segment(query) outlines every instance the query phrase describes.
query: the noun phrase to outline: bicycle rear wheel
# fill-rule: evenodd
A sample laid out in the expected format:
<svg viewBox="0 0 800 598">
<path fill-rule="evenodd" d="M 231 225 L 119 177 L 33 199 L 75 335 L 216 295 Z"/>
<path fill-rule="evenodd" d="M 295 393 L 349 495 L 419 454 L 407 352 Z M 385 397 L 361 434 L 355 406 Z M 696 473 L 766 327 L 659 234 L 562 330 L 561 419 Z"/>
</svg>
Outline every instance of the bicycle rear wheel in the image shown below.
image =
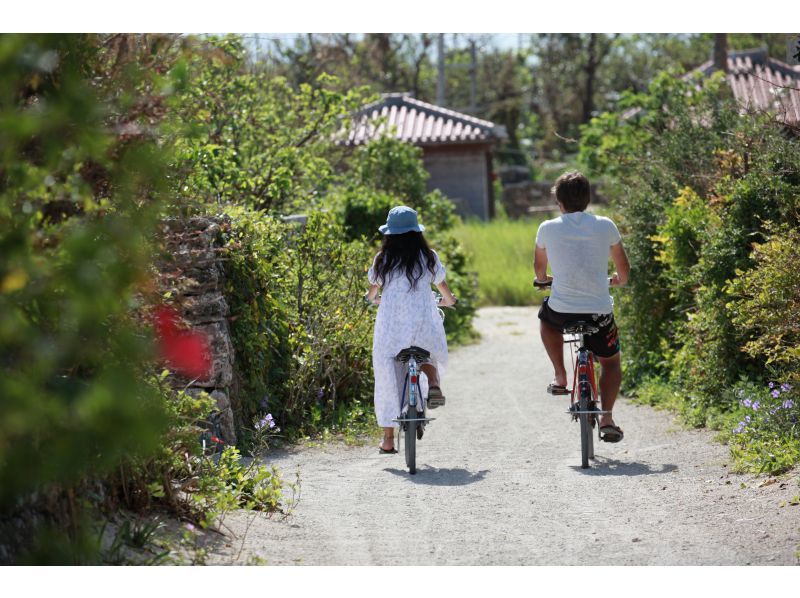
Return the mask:
<svg viewBox="0 0 800 598">
<path fill-rule="evenodd" d="M 592 428 L 590 419 L 591 415 L 588 413 L 590 401 L 589 398 L 590 392 L 582 385 L 579 400 L 579 412 L 581 439 L 581 456 L 582 458 L 581 467 L 585 469 L 589 467 L 589 458 L 593 456 Z"/>
<path fill-rule="evenodd" d="M 405 421 L 405 453 L 406 463 L 410 474 L 416 474 L 416 453 L 417 427 L 420 421 Z M 406 417 L 410 419 L 416 419 L 420 417 L 417 413 L 415 407 L 409 406 Z"/>
</svg>

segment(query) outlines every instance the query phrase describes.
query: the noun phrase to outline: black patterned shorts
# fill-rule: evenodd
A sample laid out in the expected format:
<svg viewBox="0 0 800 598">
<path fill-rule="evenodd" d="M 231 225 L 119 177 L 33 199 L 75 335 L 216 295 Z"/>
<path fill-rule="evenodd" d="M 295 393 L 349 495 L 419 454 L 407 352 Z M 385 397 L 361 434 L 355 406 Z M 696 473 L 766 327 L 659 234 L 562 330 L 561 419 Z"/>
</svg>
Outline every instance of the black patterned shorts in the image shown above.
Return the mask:
<svg viewBox="0 0 800 598">
<path fill-rule="evenodd" d="M 547 296 L 543 302 L 538 314 L 539 319 L 561 330 L 577 321 L 584 321 L 591 322 L 599 327 L 599 331 L 587 337 L 587 348 L 599 357 L 608 358 L 613 356 L 620 351 L 620 346 L 618 330 L 612 313 L 606 314 L 584 314 L 562 313 L 550 309 Z"/>
</svg>

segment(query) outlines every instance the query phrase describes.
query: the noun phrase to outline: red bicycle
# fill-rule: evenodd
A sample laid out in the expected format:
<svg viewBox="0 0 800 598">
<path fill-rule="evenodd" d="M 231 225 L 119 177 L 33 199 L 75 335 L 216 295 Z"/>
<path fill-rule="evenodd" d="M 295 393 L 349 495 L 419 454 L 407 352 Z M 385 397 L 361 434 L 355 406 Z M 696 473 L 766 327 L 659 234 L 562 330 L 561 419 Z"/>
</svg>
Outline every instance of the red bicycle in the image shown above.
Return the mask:
<svg viewBox="0 0 800 598">
<path fill-rule="evenodd" d="M 578 346 L 573 357 L 573 383 L 570 395 L 570 406 L 567 413 L 571 415 L 572 419 L 580 422 L 581 446 L 581 468 L 589 468 L 589 460 L 594 458 L 594 450 L 592 429 L 598 427 L 598 439 L 600 435 L 598 421 L 599 416 L 610 412 L 598 408 L 600 401 L 597 389 L 597 380 L 594 367 L 595 357 L 591 350 L 587 347 L 586 337 L 599 332 L 599 327 L 590 321 L 576 321 L 562 328 L 562 334 L 569 338 L 564 339 L 565 344 L 577 344 Z M 542 282 L 534 281 L 534 286 L 541 289 L 550 288 L 552 281 Z"/>
</svg>

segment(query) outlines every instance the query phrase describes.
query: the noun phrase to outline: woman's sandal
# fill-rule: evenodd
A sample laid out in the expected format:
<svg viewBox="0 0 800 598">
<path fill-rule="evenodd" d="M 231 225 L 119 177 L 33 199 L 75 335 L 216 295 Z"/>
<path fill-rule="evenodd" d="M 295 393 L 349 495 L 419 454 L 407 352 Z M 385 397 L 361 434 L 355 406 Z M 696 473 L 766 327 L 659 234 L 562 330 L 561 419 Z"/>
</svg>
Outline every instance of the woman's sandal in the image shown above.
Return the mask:
<svg viewBox="0 0 800 598">
<path fill-rule="evenodd" d="M 445 405 L 445 398 L 438 386 L 430 386 L 428 394 L 427 405 L 429 409 L 434 409 Z"/>
</svg>

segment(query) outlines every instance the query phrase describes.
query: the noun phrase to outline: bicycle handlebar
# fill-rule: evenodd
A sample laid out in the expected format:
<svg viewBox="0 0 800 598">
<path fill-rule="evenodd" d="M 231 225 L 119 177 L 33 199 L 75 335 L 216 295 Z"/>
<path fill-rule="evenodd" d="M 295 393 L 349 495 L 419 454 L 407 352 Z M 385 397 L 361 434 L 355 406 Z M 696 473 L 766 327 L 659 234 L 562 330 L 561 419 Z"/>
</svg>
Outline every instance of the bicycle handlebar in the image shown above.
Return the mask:
<svg viewBox="0 0 800 598">
<path fill-rule="evenodd" d="M 378 306 L 380 302 L 381 297 L 379 294 L 376 299 L 377 300 L 372 300 L 368 297 L 368 293 L 363 296 L 364 301 L 371 306 Z M 434 297 L 436 305 L 439 306 L 444 298 L 441 294 L 435 293 Z M 454 309 L 458 302 L 458 298 L 454 296 L 455 302 L 452 306 L 441 306 L 446 308 Z"/>
<path fill-rule="evenodd" d="M 434 296 L 437 306 L 440 306 L 444 298 L 440 293 L 435 293 Z M 458 298 L 454 296 L 455 302 L 452 306 L 443 306 L 441 307 L 446 307 L 452 309 L 458 304 Z"/>
</svg>

